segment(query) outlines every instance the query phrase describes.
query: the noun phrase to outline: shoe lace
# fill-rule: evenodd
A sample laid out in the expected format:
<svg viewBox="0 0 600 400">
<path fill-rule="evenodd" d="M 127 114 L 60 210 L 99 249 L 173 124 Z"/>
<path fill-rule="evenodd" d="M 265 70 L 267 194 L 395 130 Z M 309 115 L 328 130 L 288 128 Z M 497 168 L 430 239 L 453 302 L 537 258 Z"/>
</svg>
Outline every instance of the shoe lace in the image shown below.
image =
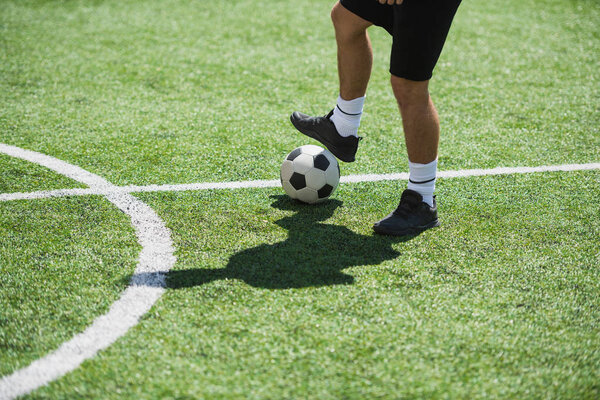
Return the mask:
<svg viewBox="0 0 600 400">
<path fill-rule="evenodd" d="M 403 217 L 410 215 L 412 213 L 413 207 L 407 203 L 405 202 L 400 202 L 400 203 L 394 212 L 394 214 Z"/>
<path fill-rule="evenodd" d="M 402 197 L 398 206 L 394 212 L 394 214 L 403 217 L 413 214 L 419 205 L 413 198 L 406 196 L 402 196 Z"/>
</svg>

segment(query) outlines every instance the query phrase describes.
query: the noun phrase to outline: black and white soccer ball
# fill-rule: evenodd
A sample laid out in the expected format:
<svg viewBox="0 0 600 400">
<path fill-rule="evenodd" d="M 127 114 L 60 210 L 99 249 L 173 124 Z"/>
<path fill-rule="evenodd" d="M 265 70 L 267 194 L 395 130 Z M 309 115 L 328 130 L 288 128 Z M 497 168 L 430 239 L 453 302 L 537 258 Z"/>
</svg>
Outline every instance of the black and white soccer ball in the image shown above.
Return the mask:
<svg viewBox="0 0 600 400">
<path fill-rule="evenodd" d="M 338 162 L 332 154 L 327 150 L 315 145 L 306 145 L 297 148 L 289 153 L 282 163 L 280 177 L 282 186 L 286 193 L 292 198 L 311 204 L 326 200 L 334 192 L 338 185 L 340 177 L 340 171 Z"/>
</svg>

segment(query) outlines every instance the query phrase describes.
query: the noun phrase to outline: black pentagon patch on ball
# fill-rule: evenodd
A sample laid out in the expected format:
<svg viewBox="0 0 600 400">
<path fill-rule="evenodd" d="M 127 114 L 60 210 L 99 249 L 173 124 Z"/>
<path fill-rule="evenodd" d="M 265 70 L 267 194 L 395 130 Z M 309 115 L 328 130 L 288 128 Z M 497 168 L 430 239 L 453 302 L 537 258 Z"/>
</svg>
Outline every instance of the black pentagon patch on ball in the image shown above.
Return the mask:
<svg viewBox="0 0 600 400">
<path fill-rule="evenodd" d="M 333 188 L 331 185 L 327 184 L 324 186 L 319 190 L 318 191 L 318 197 L 321 198 L 325 198 L 331 195 Z"/>
<path fill-rule="evenodd" d="M 294 189 L 299 190 L 306 187 L 306 183 L 305 176 L 301 174 L 294 172 L 289 181 L 290 183 L 294 188 Z"/>
<path fill-rule="evenodd" d="M 326 171 L 330 164 L 330 163 L 326 156 L 322 154 L 318 154 L 314 159 L 314 167 L 320 170 L 325 171 Z"/>
<path fill-rule="evenodd" d="M 287 156 L 287 160 L 293 161 L 296 158 L 302 153 L 300 148 L 298 148 L 294 150 Z"/>
</svg>

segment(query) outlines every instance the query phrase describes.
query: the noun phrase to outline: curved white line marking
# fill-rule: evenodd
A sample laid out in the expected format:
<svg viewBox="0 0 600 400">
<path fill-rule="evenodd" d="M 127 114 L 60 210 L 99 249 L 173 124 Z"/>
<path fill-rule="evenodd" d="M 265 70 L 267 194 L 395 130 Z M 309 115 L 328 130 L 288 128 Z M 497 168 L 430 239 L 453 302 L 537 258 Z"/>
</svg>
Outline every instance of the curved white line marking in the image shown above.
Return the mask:
<svg viewBox="0 0 600 400">
<path fill-rule="evenodd" d="M 280 187 L 280 180 L 254 180 L 250 181 L 214 182 L 183 184 L 147 185 L 143 186 L 134 185 L 124 186 L 112 186 L 83 189 L 78 188 L 72 189 L 64 189 L 18 193 L 0 193 L 0 201 L 20 200 L 70 196 L 91 195 L 105 195 L 119 193 L 164 192 L 187 191 L 225 189 L 260 188 Z M 437 178 L 448 178 L 517 174 L 565 171 L 600 170 L 600 163 L 588 163 L 586 164 L 571 164 L 531 167 L 500 167 L 488 169 L 479 169 L 438 171 Z M 408 180 L 408 173 L 393 173 L 391 174 L 366 174 L 341 176 L 340 183 L 351 183 L 396 180 Z"/>
<path fill-rule="evenodd" d="M 131 328 L 137 324 L 141 316 L 146 313 L 162 294 L 165 289 L 165 274 L 175 263 L 174 250 L 168 229 L 154 211 L 144 203 L 128 193 L 115 190 L 115 186 L 101 177 L 76 166 L 43 154 L 0 143 L 0 152 L 21 159 L 44 166 L 58 173 L 90 186 L 90 191 L 106 194 L 107 199 L 130 217 L 140 244 L 142 247 L 135 272 L 130 285 L 104 316 L 99 317 L 87 329 L 59 347 L 56 351 L 11 374 L 0 379 L 0 399 L 10 399 L 25 394 L 58 378 L 78 367 L 83 361 L 93 356 L 99 351 L 108 347 Z"/>
</svg>

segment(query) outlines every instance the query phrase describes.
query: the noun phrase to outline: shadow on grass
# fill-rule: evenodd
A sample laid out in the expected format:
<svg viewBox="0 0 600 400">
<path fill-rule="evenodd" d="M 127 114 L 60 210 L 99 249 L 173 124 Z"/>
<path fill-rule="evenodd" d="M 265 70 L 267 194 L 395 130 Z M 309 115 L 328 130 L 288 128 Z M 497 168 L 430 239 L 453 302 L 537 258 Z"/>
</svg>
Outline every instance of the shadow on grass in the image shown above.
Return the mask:
<svg viewBox="0 0 600 400">
<path fill-rule="evenodd" d="M 274 223 L 290 231 L 288 237 L 285 241 L 272 244 L 264 244 L 244 250 L 232 256 L 224 269 L 198 269 L 178 270 L 169 272 L 167 281 L 169 288 L 182 288 L 196 286 L 222 279 L 239 279 L 254 287 L 273 289 L 300 288 L 353 283 L 355 278 L 341 271 L 352 266 L 377 264 L 395 258 L 400 254 L 391 246 L 395 243 L 409 240 L 415 236 L 391 237 L 358 234 L 343 226 L 331 225 L 318 222 L 330 218 L 342 202 L 338 200 L 332 200 L 316 205 L 304 205 L 282 196 L 271 196 L 276 200 L 271 206 L 278 209 L 297 211 L 294 215 L 280 219 Z"/>
</svg>

